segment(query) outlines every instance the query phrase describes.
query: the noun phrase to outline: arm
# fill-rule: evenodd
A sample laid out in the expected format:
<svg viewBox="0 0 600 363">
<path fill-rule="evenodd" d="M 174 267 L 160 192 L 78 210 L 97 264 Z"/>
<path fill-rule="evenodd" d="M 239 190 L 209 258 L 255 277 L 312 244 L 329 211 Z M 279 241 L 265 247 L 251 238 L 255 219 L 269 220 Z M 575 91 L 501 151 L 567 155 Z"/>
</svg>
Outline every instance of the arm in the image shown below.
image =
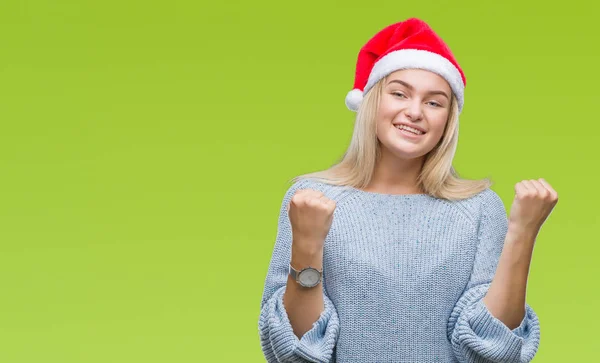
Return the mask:
<svg viewBox="0 0 600 363">
<path fill-rule="evenodd" d="M 323 290 L 322 282 L 314 288 L 304 288 L 295 281 L 288 275 L 286 289 L 284 295 L 283 302 L 295 335 L 300 338 L 308 331 L 309 331 L 325 309 L 324 305 Z M 291 264 L 297 269 L 301 269 L 308 266 L 314 267 L 321 270 L 323 263 L 323 251 L 312 254 L 293 248 L 298 243 L 292 243 L 292 249 Z"/>
<path fill-rule="evenodd" d="M 289 263 L 293 259 L 294 268 L 302 268 L 304 264 L 320 263 L 317 267 L 322 267 L 322 255 L 308 254 L 302 254 L 292 250 L 292 237 L 291 226 L 287 212 L 287 206 L 293 195 L 301 186 L 300 182 L 291 187 L 286 193 L 281 206 L 279 218 L 277 236 L 265 282 L 261 305 L 259 321 L 259 331 L 262 350 L 267 362 L 329 362 L 332 358 L 339 329 L 339 319 L 333 303 L 327 296 L 322 283 L 315 288 L 303 290 L 289 276 Z"/>
<path fill-rule="evenodd" d="M 508 223 L 508 231 L 503 250 L 495 277 L 484 300 L 485 304 L 492 314 L 511 329 L 517 327 L 526 314 L 525 309 L 526 287 L 533 250 L 536 238 L 542 226 L 558 201 L 558 194 L 546 180 L 542 178 L 536 180 L 523 180 L 515 185 L 515 194 Z"/>
<path fill-rule="evenodd" d="M 504 243 L 504 247 L 502 252 L 496 273 L 490 286 L 489 290 L 483 300 L 484 304 L 493 315 L 511 329 L 517 328 L 525 317 L 526 292 L 526 288 L 535 237 L 531 235 L 520 233 L 514 230 L 509 229 Z"/>
<path fill-rule="evenodd" d="M 509 297 L 513 290 L 523 291 L 525 282 L 506 290 L 507 284 L 526 277 L 523 271 L 526 266 L 521 263 L 519 271 L 506 272 L 524 259 L 522 254 L 517 259 L 515 243 L 517 234 L 508 233 L 508 220 L 503 202 L 497 194 L 490 189 L 482 193 L 482 209 L 478 233 L 479 243 L 470 280 L 452 312 L 448 324 L 448 336 L 456 356 L 461 363 L 482 362 L 509 362 L 524 363 L 532 360 L 539 346 L 540 334 L 539 320 L 533 309 L 524 302 L 524 294 Z M 509 311 L 513 306 L 517 306 L 517 312 Z M 492 310 L 488 308 L 485 301 L 489 302 Z M 505 300 L 498 302 L 497 298 Z M 494 289 L 490 290 L 493 283 Z M 484 299 L 489 292 L 489 297 Z M 506 301 L 511 301 L 507 306 Z M 500 318 L 507 322 L 506 325 Z"/>
</svg>

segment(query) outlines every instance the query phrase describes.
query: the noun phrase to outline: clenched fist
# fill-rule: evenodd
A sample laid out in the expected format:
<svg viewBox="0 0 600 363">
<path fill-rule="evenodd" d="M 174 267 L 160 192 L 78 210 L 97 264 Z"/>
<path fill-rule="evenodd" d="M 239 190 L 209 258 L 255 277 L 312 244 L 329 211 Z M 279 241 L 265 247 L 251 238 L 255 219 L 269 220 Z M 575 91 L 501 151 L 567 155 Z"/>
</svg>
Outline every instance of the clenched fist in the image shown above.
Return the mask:
<svg viewBox="0 0 600 363">
<path fill-rule="evenodd" d="M 515 185 L 515 197 L 512 204 L 509 217 L 509 229 L 522 233 L 526 233 L 535 237 L 558 201 L 558 194 L 545 180 L 541 178 L 537 180 L 523 180 Z"/>
<path fill-rule="evenodd" d="M 336 206 L 336 202 L 326 197 L 322 192 L 310 189 L 299 189 L 292 197 L 288 207 L 288 213 L 292 228 L 293 241 L 296 247 L 311 253 L 321 251 L 323 247 L 325 239 L 330 229 L 333 220 L 333 216 Z"/>
</svg>

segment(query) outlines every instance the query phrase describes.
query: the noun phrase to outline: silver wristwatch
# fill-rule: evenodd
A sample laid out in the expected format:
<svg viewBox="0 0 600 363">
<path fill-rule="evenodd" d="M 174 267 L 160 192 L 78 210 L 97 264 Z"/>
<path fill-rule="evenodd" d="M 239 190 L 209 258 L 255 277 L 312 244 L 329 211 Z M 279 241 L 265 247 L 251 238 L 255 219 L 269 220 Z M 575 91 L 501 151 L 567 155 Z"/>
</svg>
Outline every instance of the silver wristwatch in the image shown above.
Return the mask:
<svg viewBox="0 0 600 363">
<path fill-rule="evenodd" d="M 303 269 L 299 271 L 293 268 L 290 263 L 289 268 L 289 273 L 292 278 L 299 284 L 304 287 L 310 288 L 317 286 L 321 282 L 322 276 L 322 272 L 310 266 Z"/>
</svg>

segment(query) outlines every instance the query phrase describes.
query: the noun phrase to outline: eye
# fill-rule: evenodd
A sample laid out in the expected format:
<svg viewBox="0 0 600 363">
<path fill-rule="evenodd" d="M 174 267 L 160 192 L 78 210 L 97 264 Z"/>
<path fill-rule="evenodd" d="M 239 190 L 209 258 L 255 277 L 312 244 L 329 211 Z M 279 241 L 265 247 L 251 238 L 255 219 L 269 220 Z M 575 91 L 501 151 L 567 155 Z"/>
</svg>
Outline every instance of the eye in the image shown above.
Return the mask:
<svg viewBox="0 0 600 363">
<path fill-rule="evenodd" d="M 431 105 L 434 107 L 442 107 L 442 105 L 434 101 L 431 101 L 427 103 Z"/>
<path fill-rule="evenodd" d="M 399 92 L 392 92 L 392 94 L 397 96 L 400 97 L 406 97 L 403 93 Z"/>
</svg>

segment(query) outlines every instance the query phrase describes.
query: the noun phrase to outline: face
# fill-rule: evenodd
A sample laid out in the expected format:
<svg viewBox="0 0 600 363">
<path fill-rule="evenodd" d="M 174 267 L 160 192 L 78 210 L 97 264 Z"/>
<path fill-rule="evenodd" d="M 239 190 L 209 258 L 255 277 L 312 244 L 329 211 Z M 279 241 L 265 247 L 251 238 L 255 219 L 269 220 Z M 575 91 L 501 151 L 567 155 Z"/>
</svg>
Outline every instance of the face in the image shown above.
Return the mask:
<svg viewBox="0 0 600 363">
<path fill-rule="evenodd" d="M 448 83 L 440 76 L 429 71 L 414 69 L 396 71 L 389 75 L 384 82 L 377 119 L 377 136 L 381 144 L 383 152 L 402 159 L 414 159 L 425 155 L 434 148 L 441 139 L 450 112 L 451 96 L 451 89 Z M 397 128 L 402 124 L 421 130 L 415 134 L 414 130 L 404 130 Z"/>
</svg>

